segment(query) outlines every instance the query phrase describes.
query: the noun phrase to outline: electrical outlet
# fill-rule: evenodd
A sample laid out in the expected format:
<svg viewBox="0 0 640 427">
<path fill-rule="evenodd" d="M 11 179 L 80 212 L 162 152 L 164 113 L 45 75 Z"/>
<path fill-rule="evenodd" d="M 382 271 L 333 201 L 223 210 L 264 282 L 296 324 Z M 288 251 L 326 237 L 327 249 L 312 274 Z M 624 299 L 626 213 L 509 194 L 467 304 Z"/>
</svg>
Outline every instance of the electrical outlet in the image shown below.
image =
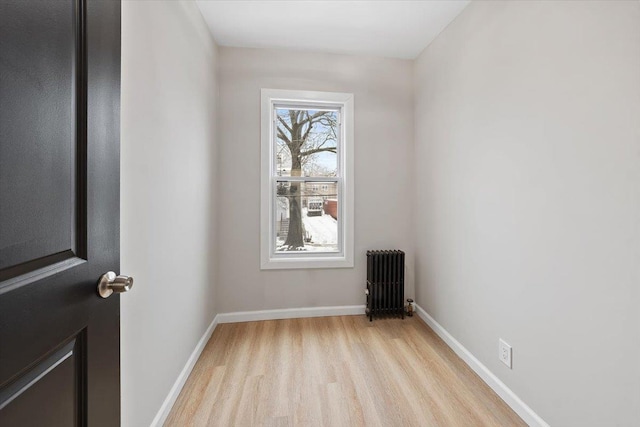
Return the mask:
<svg viewBox="0 0 640 427">
<path fill-rule="evenodd" d="M 503 340 L 499 338 L 499 359 L 507 366 L 511 369 L 512 367 L 512 347 Z"/>
</svg>

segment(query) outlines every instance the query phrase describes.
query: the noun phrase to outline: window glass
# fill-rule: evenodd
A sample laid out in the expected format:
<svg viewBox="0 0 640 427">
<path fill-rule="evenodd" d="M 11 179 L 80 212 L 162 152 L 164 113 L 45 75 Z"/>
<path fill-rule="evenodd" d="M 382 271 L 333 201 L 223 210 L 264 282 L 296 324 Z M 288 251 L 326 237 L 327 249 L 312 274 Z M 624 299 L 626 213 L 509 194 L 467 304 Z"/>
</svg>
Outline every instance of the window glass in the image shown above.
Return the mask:
<svg viewBox="0 0 640 427">
<path fill-rule="evenodd" d="M 324 184 L 325 190 L 312 190 L 320 187 L 316 184 L 311 182 L 299 182 L 277 181 L 276 211 L 274 217 L 274 226 L 276 238 L 274 244 L 276 253 L 286 253 L 294 251 L 339 252 L 338 201 L 338 181 Z M 297 243 L 300 239 L 304 245 L 300 246 Z M 294 207 L 299 205 L 299 209 Z"/>
<path fill-rule="evenodd" d="M 324 202 L 328 199 L 334 199 L 333 205 L 337 205 L 339 168 L 338 148 L 339 144 L 339 109 L 329 109 L 276 106 L 274 110 L 275 152 L 275 163 L 273 169 L 278 180 L 274 194 L 276 210 L 273 220 L 276 239 L 273 243 L 276 253 L 309 251 L 320 252 L 338 252 L 340 239 L 337 215 L 332 216 L 324 213 Z M 331 182 L 312 182 L 313 178 L 337 178 Z"/>
<path fill-rule="evenodd" d="M 337 154 L 339 131 L 337 110 L 324 110 L 275 107 L 276 127 L 275 169 L 278 176 L 335 177 L 338 173 L 338 158 Z"/>
</svg>

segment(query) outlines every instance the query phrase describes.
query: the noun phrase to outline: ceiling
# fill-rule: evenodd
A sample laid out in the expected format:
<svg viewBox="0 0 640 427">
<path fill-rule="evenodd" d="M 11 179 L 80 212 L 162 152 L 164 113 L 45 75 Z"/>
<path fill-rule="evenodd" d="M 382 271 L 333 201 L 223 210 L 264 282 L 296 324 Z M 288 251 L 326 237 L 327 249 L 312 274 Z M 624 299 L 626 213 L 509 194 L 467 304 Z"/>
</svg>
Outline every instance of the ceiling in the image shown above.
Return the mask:
<svg viewBox="0 0 640 427">
<path fill-rule="evenodd" d="M 320 52 L 361 54 L 410 59 L 415 58 L 468 4 L 469 0 L 357 1 L 329 0 L 321 1 L 292 0 L 288 1 L 234 1 L 198 0 L 197 3 L 217 43 L 223 46 L 263 48 L 281 48 Z"/>
</svg>

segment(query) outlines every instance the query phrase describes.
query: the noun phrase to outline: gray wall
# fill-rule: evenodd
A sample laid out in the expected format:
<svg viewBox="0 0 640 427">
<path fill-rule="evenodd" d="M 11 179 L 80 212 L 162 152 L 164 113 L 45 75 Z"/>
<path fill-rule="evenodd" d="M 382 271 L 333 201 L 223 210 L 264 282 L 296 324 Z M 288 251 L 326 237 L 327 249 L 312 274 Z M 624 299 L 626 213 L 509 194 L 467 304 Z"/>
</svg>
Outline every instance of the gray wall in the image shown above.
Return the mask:
<svg viewBox="0 0 640 427">
<path fill-rule="evenodd" d="M 367 249 L 386 248 L 402 248 L 408 252 L 408 271 L 412 273 L 411 199 L 410 180 L 413 137 L 412 61 L 343 55 L 315 54 L 289 51 L 227 48 L 220 49 L 221 142 L 220 153 L 219 232 L 219 283 L 217 299 L 221 312 L 270 309 L 364 304 L 365 253 Z M 347 269 L 295 270 L 260 271 L 260 88 L 349 92 L 355 94 L 355 267 Z M 412 274 L 408 275 L 408 293 L 412 294 Z"/>
<path fill-rule="evenodd" d="M 135 278 L 134 289 L 122 297 L 122 422 L 125 427 L 149 426 L 194 348 L 215 315 L 215 232 L 217 187 L 214 182 L 217 168 L 216 108 L 217 92 L 217 49 L 195 4 L 191 2 L 162 1 L 123 1 L 122 8 L 122 83 L 121 226 L 122 272 Z"/>
<path fill-rule="evenodd" d="M 552 426 L 637 426 L 640 415 L 640 2 L 473 2 L 418 58 L 415 69 L 415 94 L 416 264 L 416 301 Z M 505 367 L 497 359 L 497 343 L 500 336 L 513 346 L 513 371 Z"/>
</svg>

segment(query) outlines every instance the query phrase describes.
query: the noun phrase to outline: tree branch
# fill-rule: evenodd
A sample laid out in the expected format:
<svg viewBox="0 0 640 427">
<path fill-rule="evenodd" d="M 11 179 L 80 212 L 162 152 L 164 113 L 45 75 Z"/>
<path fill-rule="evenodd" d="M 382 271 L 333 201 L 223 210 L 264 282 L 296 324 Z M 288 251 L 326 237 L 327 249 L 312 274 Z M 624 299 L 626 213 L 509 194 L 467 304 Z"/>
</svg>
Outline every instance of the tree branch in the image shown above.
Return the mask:
<svg viewBox="0 0 640 427">
<path fill-rule="evenodd" d="M 302 144 L 305 144 L 310 133 L 313 127 L 313 122 L 308 123 L 308 127 L 305 132 L 302 138 Z"/>
<path fill-rule="evenodd" d="M 279 121 L 285 126 L 287 130 L 291 133 L 292 131 L 291 127 L 278 115 L 276 115 Z"/>
<path fill-rule="evenodd" d="M 327 152 L 336 153 L 336 147 L 326 147 L 324 148 L 317 148 L 308 150 L 300 153 L 300 156 L 303 157 L 307 156 L 321 152 Z"/>
<path fill-rule="evenodd" d="M 279 126 L 277 130 L 278 132 L 278 138 L 279 138 L 284 141 L 288 146 L 289 144 L 290 146 L 291 142 L 287 136 L 284 133 L 280 127 Z"/>
<path fill-rule="evenodd" d="M 309 122 L 313 123 L 315 120 L 316 119 L 329 113 L 331 112 L 325 111 L 319 111 L 312 115 L 308 115 L 307 113 L 307 117 L 304 120 L 300 121 L 300 125 L 302 125 L 305 123 Z"/>
</svg>

